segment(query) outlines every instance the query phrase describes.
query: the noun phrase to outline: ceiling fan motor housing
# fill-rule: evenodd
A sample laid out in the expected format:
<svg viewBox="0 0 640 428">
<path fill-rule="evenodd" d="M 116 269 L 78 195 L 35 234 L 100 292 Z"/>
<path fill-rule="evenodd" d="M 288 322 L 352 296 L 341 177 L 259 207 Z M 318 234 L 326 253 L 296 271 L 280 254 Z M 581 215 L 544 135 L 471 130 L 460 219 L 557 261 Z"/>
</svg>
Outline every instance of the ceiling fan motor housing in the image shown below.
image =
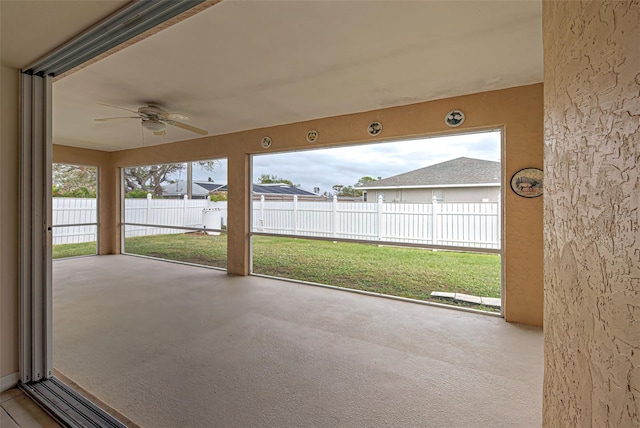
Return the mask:
<svg viewBox="0 0 640 428">
<path fill-rule="evenodd" d="M 167 113 L 167 112 L 153 104 L 148 104 L 148 106 L 146 106 L 138 108 L 138 113 L 142 115 L 145 115 L 151 117 L 160 117 Z"/>
</svg>

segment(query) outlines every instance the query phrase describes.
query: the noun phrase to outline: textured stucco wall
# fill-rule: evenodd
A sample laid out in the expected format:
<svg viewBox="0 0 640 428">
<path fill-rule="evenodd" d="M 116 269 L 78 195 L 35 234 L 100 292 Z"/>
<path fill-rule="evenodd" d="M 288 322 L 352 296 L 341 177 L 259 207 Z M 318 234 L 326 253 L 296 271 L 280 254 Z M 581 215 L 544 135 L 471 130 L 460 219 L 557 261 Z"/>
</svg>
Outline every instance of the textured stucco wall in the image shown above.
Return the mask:
<svg viewBox="0 0 640 428">
<path fill-rule="evenodd" d="M 544 427 L 640 427 L 640 230 L 639 226 L 640 182 L 640 1 L 611 2 L 545 2 L 543 10 L 545 66 L 545 180 L 544 225 L 545 247 L 545 344 Z"/>
</svg>

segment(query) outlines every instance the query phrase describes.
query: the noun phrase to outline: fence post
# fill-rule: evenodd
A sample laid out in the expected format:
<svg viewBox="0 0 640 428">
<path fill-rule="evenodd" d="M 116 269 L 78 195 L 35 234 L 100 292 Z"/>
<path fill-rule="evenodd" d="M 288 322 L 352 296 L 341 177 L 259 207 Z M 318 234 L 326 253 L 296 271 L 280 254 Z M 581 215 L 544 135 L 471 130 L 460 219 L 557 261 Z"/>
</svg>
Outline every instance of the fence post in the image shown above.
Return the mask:
<svg viewBox="0 0 640 428">
<path fill-rule="evenodd" d="M 293 199 L 293 224 L 294 234 L 298 235 L 298 196 L 294 194 Z"/>
<path fill-rule="evenodd" d="M 261 194 L 260 199 L 260 209 L 259 226 L 259 230 L 263 232 L 264 232 L 265 226 L 264 228 L 265 222 L 265 216 L 264 218 L 265 210 L 265 196 Z"/>
<path fill-rule="evenodd" d="M 185 194 L 183 198 L 183 226 L 187 227 L 187 221 L 188 199 L 188 195 Z"/>
<path fill-rule="evenodd" d="M 377 229 L 378 240 L 382 240 L 383 236 L 383 213 L 384 203 L 382 195 L 378 195 L 377 206 Z"/>
<path fill-rule="evenodd" d="M 498 244 L 498 249 L 502 248 L 501 244 L 502 232 L 503 228 L 502 224 L 501 197 L 502 196 L 498 195 L 497 202 L 497 226 L 495 229 L 497 232 L 497 237 L 496 241 Z"/>
<path fill-rule="evenodd" d="M 438 208 L 438 204 L 437 197 L 434 195 L 432 199 L 432 208 L 431 223 L 431 227 L 432 245 L 437 245 L 438 237 L 437 238 L 438 231 L 437 222 Z"/>
<path fill-rule="evenodd" d="M 150 223 L 151 213 L 151 205 L 152 195 L 151 193 L 147 193 L 147 198 L 146 196 L 147 201 L 146 212 L 146 216 L 145 223 L 148 224 Z M 145 227 L 145 235 L 149 235 L 149 227 Z"/>
<path fill-rule="evenodd" d="M 333 195 L 332 206 L 332 236 L 337 238 L 338 234 L 338 217 L 337 204 L 338 200 L 337 195 Z"/>
</svg>

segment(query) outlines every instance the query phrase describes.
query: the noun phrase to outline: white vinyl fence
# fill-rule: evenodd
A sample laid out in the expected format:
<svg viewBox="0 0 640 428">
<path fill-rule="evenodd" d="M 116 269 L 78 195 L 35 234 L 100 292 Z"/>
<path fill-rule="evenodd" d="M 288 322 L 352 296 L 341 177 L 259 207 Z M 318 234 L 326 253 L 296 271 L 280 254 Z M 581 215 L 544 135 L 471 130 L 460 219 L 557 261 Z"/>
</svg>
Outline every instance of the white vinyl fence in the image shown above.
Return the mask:
<svg viewBox="0 0 640 428">
<path fill-rule="evenodd" d="M 97 204 L 95 198 L 52 198 L 52 208 L 53 226 L 52 233 L 54 245 L 59 244 L 76 243 L 96 241 L 97 235 Z M 81 226 L 64 226 L 71 224 L 84 224 Z"/>
<path fill-rule="evenodd" d="M 389 242 L 500 249 L 501 211 L 499 202 L 467 203 L 438 203 L 435 199 L 430 203 L 386 203 L 381 200 L 374 202 L 341 202 L 335 198 L 331 201 L 298 201 L 296 197 L 291 201 L 265 201 L 263 197 L 253 202 L 252 231 L 256 232 Z M 125 223 L 134 223 L 166 226 L 203 227 L 203 209 L 208 208 L 220 209 L 222 225 L 226 225 L 227 203 L 204 200 L 174 199 L 148 199 L 125 199 Z M 96 240 L 96 226 L 58 227 L 65 224 L 96 222 L 96 199 L 66 198 L 54 198 L 54 244 L 85 242 Z M 126 237 L 179 233 L 185 231 L 168 227 L 151 227 L 126 225 Z"/>
<path fill-rule="evenodd" d="M 501 239 L 500 202 L 466 203 L 440 203 L 434 198 L 432 203 L 384 203 L 381 198 L 376 202 L 340 202 L 334 197 L 333 201 L 322 202 L 310 201 L 298 201 L 296 197 L 291 201 L 265 201 L 263 196 L 260 201 L 253 201 L 253 231 L 257 232 L 382 241 L 390 242 L 500 249 Z"/>
<path fill-rule="evenodd" d="M 153 199 L 149 196 L 145 199 L 125 199 L 125 223 L 132 223 L 203 228 L 203 209 L 208 208 L 218 208 L 221 213 L 221 225 L 207 225 L 207 227 L 220 229 L 222 225 L 226 225 L 227 201 L 214 202 L 204 199 Z M 167 234 L 184 233 L 184 230 L 176 229 L 127 225 L 126 230 L 126 237 L 130 237 Z"/>
<path fill-rule="evenodd" d="M 138 223 L 158 225 L 192 227 L 199 228 L 203 227 L 203 208 L 218 208 L 221 212 L 221 225 L 226 225 L 227 202 L 213 202 L 203 199 L 194 200 L 184 199 L 153 199 L 149 197 L 145 199 L 126 198 L 124 202 L 125 206 L 125 223 Z M 97 236 L 97 202 L 95 198 L 53 198 L 53 244 L 77 243 L 95 241 Z M 126 226 L 126 237 L 181 233 L 185 231 L 179 229 L 136 226 Z M 64 226 L 74 224 L 85 224 L 92 223 L 94 225 L 74 226 Z"/>
</svg>

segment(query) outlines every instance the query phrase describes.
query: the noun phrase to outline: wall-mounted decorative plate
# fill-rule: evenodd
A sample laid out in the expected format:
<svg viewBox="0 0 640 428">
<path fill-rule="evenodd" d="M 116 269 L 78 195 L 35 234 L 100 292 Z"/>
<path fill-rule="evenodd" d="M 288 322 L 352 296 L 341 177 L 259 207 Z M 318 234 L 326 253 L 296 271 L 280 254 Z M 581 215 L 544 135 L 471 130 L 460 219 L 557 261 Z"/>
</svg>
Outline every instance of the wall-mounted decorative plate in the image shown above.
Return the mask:
<svg viewBox="0 0 640 428">
<path fill-rule="evenodd" d="M 313 129 L 307 132 L 306 140 L 310 143 L 316 142 L 319 136 L 319 134 L 317 130 Z"/>
<path fill-rule="evenodd" d="M 272 143 L 271 138 L 267 136 L 266 136 L 262 138 L 261 143 L 261 147 L 265 149 L 270 148 Z"/>
<path fill-rule="evenodd" d="M 542 170 L 537 168 L 525 168 L 516 172 L 512 177 L 510 183 L 512 190 L 519 196 L 527 198 L 532 198 L 540 196 L 543 194 L 543 184 L 544 174 Z"/>
<path fill-rule="evenodd" d="M 367 132 L 368 130 L 368 134 L 372 136 L 376 136 L 380 134 L 382 130 L 382 124 L 379 122 L 372 122 L 368 127 Z"/>
<path fill-rule="evenodd" d="M 464 121 L 465 120 L 465 116 L 463 112 L 459 110 L 451 110 L 445 117 L 445 123 L 450 127 L 457 127 L 461 125 Z"/>
</svg>

